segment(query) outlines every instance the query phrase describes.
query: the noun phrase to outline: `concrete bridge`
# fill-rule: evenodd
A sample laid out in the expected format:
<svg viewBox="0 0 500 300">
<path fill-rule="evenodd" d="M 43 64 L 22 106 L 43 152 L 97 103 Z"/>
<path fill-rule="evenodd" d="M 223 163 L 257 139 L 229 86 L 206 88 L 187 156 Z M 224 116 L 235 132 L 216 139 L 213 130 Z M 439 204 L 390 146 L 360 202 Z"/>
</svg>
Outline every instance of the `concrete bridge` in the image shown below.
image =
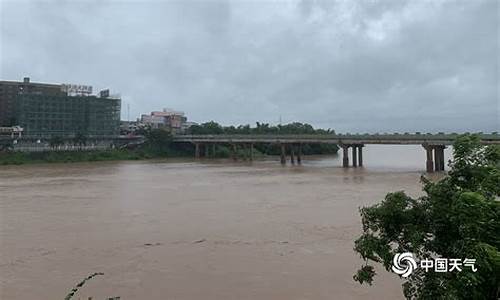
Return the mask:
<svg viewBox="0 0 500 300">
<path fill-rule="evenodd" d="M 244 135 L 177 135 L 173 137 L 173 143 L 192 143 L 195 147 L 195 157 L 199 158 L 203 154 L 208 157 L 210 152 L 215 153 L 215 145 L 220 144 L 229 145 L 235 160 L 238 148 L 243 148 L 247 159 L 253 160 L 253 144 L 273 144 L 281 146 L 280 160 L 282 164 L 286 164 L 288 152 L 292 164 L 296 163 L 300 164 L 302 160 L 302 144 L 335 144 L 342 148 L 343 157 L 342 166 L 346 168 L 350 166 L 348 153 L 350 148 L 352 152 L 352 167 L 363 167 L 363 147 L 367 144 L 406 145 L 422 145 L 426 153 L 426 168 L 427 172 L 443 171 L 445 166 L 444 155 L 444 150 L 447 146 L 452 145 L 458 134 L 417 134 L 368 134 L 364 135 L 358 134 L 315 135 L 291 134 L 276 135 L 268 134 Z M 144 143 L 144 136 L 108 136 L 106 137 L 88 137 L 89 142 L 109 141 L 116 146 Z M 29 137 L 16 138 L 0 135 L 0 149 L 11 146 L 15 143 L 20 142 L 30 144 L 37 144 L 39 138 Z M 493 133 L 479 135 L 482 144 L 500 144 L 500 134 Z M 73 139 L 67 138 L 68 142 Z"/>
<path fill-rule="evenodd" d="M 236 160 L 236 152 L 238 147 L 243 147 L 247 154 L 248 159 L 253 160 L 253 144 L 273 144 L 280 145 L 281 153 L 280 158 L 281 164 L 286 164 L 286 153 L 290 153 L 290 162 L 300 164 L 302 160 L 302 144 L 335 144 L 342 148 L 343 155 L 342 166 L 345 168 L 349 167 L 349 158 L 348 153 L 350 147 L 352 152 L 352 167 L 363 167 L 363 147 L 367 144 L 402 145 L 422 145 L 426 153 L 427 158 L 426 163 L 426 168 L 427 172 L 444 171 L 445 162 L 444 159 L 444 150 L 447 146 L 452 145 L 458 134 L 420 134 L 392 134 L 346 135 L 341 134 L 331 135 L 296 135 L 292 134 L 282 135 L 271 135 L 267 134 L 257 135 L 178 135 L 174 137 L 174 142 L 178 142 L 191 143 L 195 145 L 195 157 L 199 158 L 201 154 L 201 150 L 203 147 L 205 156 L 209 156 L 210 145 L 214 154 L 215 151 L 215 145 L 220 144 L 230 145 L 232 150 L 232 156 Z M 481 144 L 500 144 L 500 135 L 496 134 L 480 134 Z"/>
</svg>

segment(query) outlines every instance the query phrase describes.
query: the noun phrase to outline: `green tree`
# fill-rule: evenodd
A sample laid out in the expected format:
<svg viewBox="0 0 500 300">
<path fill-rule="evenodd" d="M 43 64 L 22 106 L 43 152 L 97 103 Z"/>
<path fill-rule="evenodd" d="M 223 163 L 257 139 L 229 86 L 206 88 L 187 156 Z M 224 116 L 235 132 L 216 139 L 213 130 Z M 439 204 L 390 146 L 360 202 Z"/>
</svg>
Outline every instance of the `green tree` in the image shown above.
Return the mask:
<svg viewBox="0 0 500 300">
<path fill-rule="evenodd" d="M 153 151 L 157 153 L 163 153 L 168 151 L 170 145 L 172 140 L 172 136 L 170 132 L 166 130 L 162 129 L 149 129 L 145 131 L 145 135 L 147 146 Z"/>
<path fill-rule="evenodd" d="M 464 259 L 469 258 L 476 259 L 477 272 L 464 266 L 462 272 L 426 272 L 419 267 L 403 282 L 403 291 L 406 299 L 497 299 L 500 295 L 500 203 L 498 199 L 500 192 L 500 150 L 498 146 L 481 146 L 477 136 L 466 135 L 458 137 L 454 145 L 454 158 L 450 165 L 451 169 L 447 176 L 438 182 L 432 182 L 422 176 L 424 196 L 414 199 L 402 192 L 388 193 L 382 203 L 360 209 L 364 233 L 355 242 L 355 250 L 367 262 L 354 276 L 355 281 L 371 283 L 376 271 L 368 262 L 381 263 L 387 271 L 391 271 L 393 257 L 396 253 L 411 252 L 419 259 L 440 257 Z"/>
<path fill-rule="evenodd" d="M 335 132 L 330 129 L 326 130 L 322 129 L 314 129 L 312 125 L 305 123 L 296 122 L 283 125 L 271 126 L 269 124 L 256 122 L 256 127 L 252 127 L 248 124 L 246 125 L 232 126 L 234 125 L 224 127 L 214 121 L 210 121 L 199 125 L 194 125 L 190 127 L 188 132 L 191 134 L 334 134 Z"/>
<path fill-rule="evenodd" d="M 203 123 L 199 125 L 194 125 L 189 128 L 189 133 L 192 134 L 221 134 L 225 133 L 221 125 L 216 122 L 212 121 L 204 123 Z"/>
</svg>

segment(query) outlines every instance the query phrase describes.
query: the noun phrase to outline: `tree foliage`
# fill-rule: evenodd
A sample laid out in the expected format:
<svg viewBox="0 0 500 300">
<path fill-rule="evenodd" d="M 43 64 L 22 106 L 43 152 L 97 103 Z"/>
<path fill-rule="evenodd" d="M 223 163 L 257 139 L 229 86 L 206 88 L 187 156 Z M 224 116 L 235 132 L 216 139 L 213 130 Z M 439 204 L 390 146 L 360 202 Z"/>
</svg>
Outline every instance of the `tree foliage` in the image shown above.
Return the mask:
<svg viewBox="0 0 500 300">
<path fill-rule="evenodd" d="M 170 132 L 166 130 L 162 129 L 152 129 L 148 128 L 144 133 L 146 140 L 146 144 L 149 148 L 151 150 L 155 152 L 165 152 L 168 150 L 172 140 L 172 136 Z"/>
<path fill-rule="evenodd" d="M 496 146 L 481 146 L 477 136 L 466 135 L 458 137 L 454 145 L 453 160 L 450 164 L 451 169 L 447 176 L 439 181 L 433 182 L 422 176 L 424 196 L 416 199 L 410 197 L 401 191 L 387 194 L 382 203 L 360 209 L 362 219 L 363 233 L 355 242 L 355 250 L 367 262 L 354 277 L 355 281 L 371 283 L 376 272 L 370 262 L 380 263 L 387 271 L 391 271 L 392 259 L 396 253 L 411 252 L 418 258 L 475 258 L 477 272 L 473 272 L 470 268 L 465 268 L 460 272 L 426 272 L 419 268 L 406 279 L 403 285 L 403 291 L 406 299 L 497 299 L 500 295 L 500 200 L 500 148 Z"/>
<path fill-rule="evenodd" d="M 255 127 L 251 127 L 250 125 L 228 126 L 224 127 L 216 122 L 212 121 L 197 125 L 190 126 L 189 133 L 192 134 L 332 134 L 335 132 L 330 129 L 326 130 L 322 129 L 315 129 L 310 124 L 295 122 L 289 124 L 273 126 L 266 123 L 261 123 L 257 122 Z"/>
</svg>

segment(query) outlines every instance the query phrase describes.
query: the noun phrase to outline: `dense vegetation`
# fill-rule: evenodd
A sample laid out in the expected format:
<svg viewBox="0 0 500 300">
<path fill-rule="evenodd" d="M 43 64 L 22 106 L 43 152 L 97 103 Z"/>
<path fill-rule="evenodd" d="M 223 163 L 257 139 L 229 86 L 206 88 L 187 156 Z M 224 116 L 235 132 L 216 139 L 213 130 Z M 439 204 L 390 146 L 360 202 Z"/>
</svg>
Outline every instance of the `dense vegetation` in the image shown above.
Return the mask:
<svg viewBox="0 0 500 300">
<path fill-rule="evenodd" d="M 333 130 L 316 129 L 309 124 L 296 122 L 288 124 L 272 126 L 266 123 L 261 123 L 257 122 L 255 127 L 251 127 L 250 125 L 230 126 L 223 126 L 214 121 L 210 121 L 199 125 L 194 125 L 189 128 L 188 134 L 202 135 L 207 134 L 293 134 L 335 134 Z M 306 144 L 302 146 L 302 152 L 304 155 L 327 154 L 336 154 L 338 150 L 338 145 L 316 144 Z M 254 147 L 256 155 L 280 155 L 280 149 L 279 145 L 263 144 L 255 144 Z M 230 153 L 229 147 L 223 145 L 217 147 L 216 157 L 229 157 Z M 240 150 L 239 154 L 243 155 Z"/>
<path fill-rule="evenodd" d="M 49 162 L 71 162 L 117 160 L 134 160 L 154 158 L 177 157 L 194 157 L 194 146 L 189 143 L 172 143 L 172 136 L 168 131 L 159 129 L 147 129 L 142 132 L 146 140 L 144 144 L 133 148 L 89 151 L 55 151 L 65 143 L 61 137 L 54 137 L 49 140 L 49 144 L 54 151 L 38 152 L 0 152 L 0 165 Z M 276 127 L 257 123 L 257 127 L 249 129 L 249 125 L 234 127 L 223 127 L 214 122 L 207 122 L 192 129 L 192 134 L 206 134 L 233 133 L 244 134 L 241 132 L 255 133 L 256 128 L 263 133 L 270 133 L 280 128 L 286 133 L 307 133 L 318 134 L 332 132 L 319 129 L 314 129 L 311 125 L 298 123 L 294 123 Z M 302 148 L 303 155 L 328 154 L 335 154 L 338 150 L 337 145 L 315 144 L 304 144 Z M 267 155 L 280 155 L 280 149 L 278 145 L 254 144 L 254 157 L 261 157 Z M 210 147 L 210 157 L 223 158 L 231 157 L 231 145 L 216 145 L 214 154 Z M 71 142 L 75 145 L 85 146 L 87 140 L 85 136 L 78 133 Z M 237 149 L 236 157 L 243 157 L 249 154 L 243 149 Z"/>
<path fill-rule="evenodd" d="M 395 253 L 412 252 L 418 259 L 443 258 L 463 259 L 468 258 L 476 259 L 477 272 L 465 267 L 461 272 L 426 272 L 421 268 L 417 268 L 405 281 L 403 285 L 404 296 L 408 299 L 497 299 L 500 295 L 500 201 L 500 146 L 481 146 L 477 136 L 465 135 L 458 138 L 454 146 L 454 159 L 450 164 L 451 170 L 445 178 L 437 182 L 432 182 L 422 176 L 424 195 L 416 200 L 401 191 L 388 194 L 380 204 L 360 209 L 364 233 L 355 243 L 355 250 L 367 262 L 354 277 L 356 281 L 371 283 L 375 274 L 374 266 L 368 265 L 369 261 L 380 263 L 390 272 L 392 261 Z"/>
<path fill-rule="evenodd" d="M 66 162 L 100 161 L 115 160 L 135 160 L 147 158 L 153 158 L 141 152 L 125 150 L 111 149 L 109 150 L 83 151 L 57 151 L 35 152 L 0 152 L 0 165 L 18 165 L 28 163 L 43 163 Z"/>
<path fill-rule="evenodd" d="M 329 130 L 327 131 L 320 129 L 314 129 L 310 124 L 294 123 L 285 125 L 271 126 L 264 124 L 257 123 L 256 127 L 252 128 L 248 125 L 243 125 L 236 127 L 232 126 L 224 127 L 215 122 L 211 121 L 200 125 L 195 125 L 191 127 L 189 133 L 194 134 L 263 134 L 280 133 L 275 131 L 280 129 L 283 134 L 323 134 L 333 132 Z M 168 149 L 183 153 L 194 154 L 193 146 L 189 144 L 174 144 L 170 143 L 170 138 L 165 131 L 157 130 L 149 130 L 144 133 L 151 147 L 155 149 L 160 148 Z M 302 152 L 304 155 L 327 154 L 336 154 L 338 150 L 338 145 L 320 144 L 306 144 L 302 146 Z M 257 156 L 270 155 L 279 155 L 281 151 L 279 145 L 267 144 L 254 144 L 254 153 Z M 230 145 L 216 145 L 215 157 L 230 157 L 231 153 Z M 244 156 L 244 149 L 239 149 L 237 155 Z"/>
<path fill-rule="evenodd" d="M 336 132 L 328 128 L 327 130 L 321 129 L 315 129 L 309 124 L 296 122 L 283 125 L 272 126 L 266 123 L 261 123 L 257 122 L 255 127 L 251 127 L 250 125 L 228 126 L 224 127 L 216 122 L 212 121 L 198 125 L 194 125 L 189 128 L 189 133 L 192 134 L 333 134 Z"/>
<path fill-rule="evenodd" d="M 168 132 L 161 130 L 155 130 L 146 132 L 146 143 L 138 147 L 125 149 L 91 150 L 93 151 L 57 151 L 57 147 L 63 145 L 63 140 L 58 137 L 51 138 L 49 142 L 54 151 L 34 152 L 0 152 L 0 165 L 5 165 L 31 163 L 75 162 L 96 161 L 129 160 L 135 160 L 157 158 L 190 156 L 194 153 L 171 145 L 171 137 Z M 87 139 L 83 136 L 77 135 L 73 141 L 75 145 L 85 145 Z"/>
</svg>

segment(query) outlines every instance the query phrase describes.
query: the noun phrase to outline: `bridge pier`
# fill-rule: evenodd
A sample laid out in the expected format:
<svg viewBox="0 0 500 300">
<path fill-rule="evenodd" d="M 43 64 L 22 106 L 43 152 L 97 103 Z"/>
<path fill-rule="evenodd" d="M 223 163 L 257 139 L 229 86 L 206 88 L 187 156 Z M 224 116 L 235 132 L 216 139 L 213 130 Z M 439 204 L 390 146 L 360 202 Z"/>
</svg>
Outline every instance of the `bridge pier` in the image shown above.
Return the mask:
<svg viewBox="0 0 500 300">
<path fill-rule="evenodd" d="M 251 157 L 252 156 L 251 151 L 251 145 L 247 143 L 245 143 L 243 144 L 244 152 L 244 160 L 247 161 L 247 160 L 250 161 L 252 160 Z"/>
<path fill-rule="evenodd" d="M 352 148 L 352 157 L 353 163 L 352 161 L 353 167 L 357 167 L 357 145 L 353 145 L 351 146 Z"/>
<path fill-rule="evenodd" d="M 426 151 L 426 170 L 428 173 L 432 173 L 434 170 L 433 154 L 433 147 L 424 144 L 423 146 Z"/>
<path fill-rule="evenodd" d="M 441 165 L 441 171 L 444 171 L 445 170 L 445 166 L 446 162 L 445 164 L 444 149 L 447 147 L 443 145 L 441 146 L 440 147 Z"/>
<path fill-rule="evenodd" d="M 214 157 L 215 159 L 216 155 L 216 145 L 214 142 L 212 145 L 212 157 Z"/>
<path fill-rule="evenodd" d="M 241 143 L 241 147 L 243 151 L 241 152 L 243 152 L 242 156 L 242 160 L 245 161 L 247 160 L 247 155 L 248 157 L 247 150 L 247 146 L 244 142 L 242 145 Z"/>
<path fill-rule="evenodd" d="M 232 144 L 232 149 L 231 154 L 233 161 L 237 161 L 237 146 L 236 144 Z"/>
<path fill-rule="evenodd" d="M 301 165 L 299 164 L 301 164 L 302 148 L 302 144 L 298 144 L 297 162 L 297 164 Z"/>
<path fill-rule="evenodd" d="M 444 149 L 447 147 L 444 145 L 432 145 L 424 144 L 422 145 L 426 151 L 426 170 L 428 173 L 443 171 L 445 170 L 445 166 Z"/>
<path fill-rule="evenodd" d="M 343 154 L 342 165 L 343 168 L 348 168 L 349 166 L 349 158 L 348 153 L 349 148 L 352 148 L 352 163 L 353 167 L 362 167 L 363 165 L 363 156 L 362 149 L 364 146 L 364 144 L 349 144 L 351 145 L 344 144 L 340 144 L 340 146 L 343 150 Z"/>
<path fill-rule="evenodd" d="M 358 163 L 361 168 L 363 165 L 363 153 L 362 148 L 363 150 L 364 144 L 363 146 L 362 144 L 357 146 L 358 148 Z"/>
<path fill-rule="evenodd" d="M 253 161 L 253 144 L 252 142 L 249 146 L 249 153 L 250 151 L 249 156 L 250 161 Z"/>
<path fill-rule="evenodd" d="M 437 148 L 436 147 L 432 147 L 434 148 L 434 171 L 438 172 L 440 167 L 441 167 L 441 161 L 440 163 L 441 157 L 439 156 L 439 152 Z"/>
<path fill-rule="evenodd" d="M 200 147 L 199 143 L 195 143 L 195 157 L 196 159 L 200 158 Z"/>
<path fill-rule="evenodd" d="M 343 168 L 348 168 L 349 166 L 348 150 L 349 146 L 347 145 L 341 145 L 341 146 L 343 150 Z"/>
<path fill-rule="evenodd" d="M 203 145 L 204 149 L 204 157 L 207 158 L 209 157 L 209 149 L 208 144 L 205 144 Z"/>
<path fill-rule="evenodd" d="M 437 145 L 433 147 L 434 149 L 434 155 L 435 171 L 444 171 L 445 162 L 444 161 L 444 152 L 445 146 L 443 145 Z"/>
<path fill-rule="evenodd" d="M 433 147 L 434 149 L 434 169 L 436 172 L 440 170 L 440 164 L 441 166 L 440 159 L 439 151 L 437 147 Z"/>
<path fill-rule="evenodd" d="M 281 148 L 280 159 L 281 164 L 284 165 L 286 164 L 286 148 L 284 144 L 281 144 L 280 147 Z"/>
<path fill-rule="evenodd" d="M 295 164 L 295 160 L 294 147 L 296 147 L 292 144 L 291 146 L 290 144 L 290 152 L 291 164 L 293 165 Z"/>
</svg>

